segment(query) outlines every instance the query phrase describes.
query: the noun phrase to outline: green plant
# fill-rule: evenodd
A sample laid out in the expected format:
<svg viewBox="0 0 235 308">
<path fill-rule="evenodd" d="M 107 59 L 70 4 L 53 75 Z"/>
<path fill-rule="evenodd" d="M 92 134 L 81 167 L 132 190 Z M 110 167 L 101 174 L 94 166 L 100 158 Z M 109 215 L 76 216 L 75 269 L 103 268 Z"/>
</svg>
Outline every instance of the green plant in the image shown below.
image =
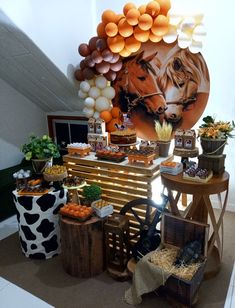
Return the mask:
<svg viewBox="0 0 235 308">
<path fill-rule="evenodd" d="M 207 116 L 202 119 L 204 123 L 199 126 L 199 130 L 198 133 L 199 137 L 207 138 L 212 139 L 226 139 L 229 137 L 231 138 L 235 136 L 230 133 L 235 129 L 235 125 L 234 121 L 231 122 L 217 121 L 212 117 L 211 116 Z"/>
<path fill-rule="evenodd" d="M 85 186 L 83 189 L 82 195 L 83 195 L 86 201 L 90 203 L 97 200 L 101 198 L 102 191 L 101 187 L 95 184 L 91 184 L 90 186 Z"/>
<path fill-rule="evenodd" d="M 24 144 L 21 146 L 21 150 L 24 154 L 26 160 L 37 159 L 41 159 L 52 158 L 50 157 L 56 158 L 60 157 L 60 153 L 58 147 L 51 138 L 47 135 L 43 135 L 42 137 L 38 137 L 32 134 L 29 138 L 29 142 Z"/>
</svg>

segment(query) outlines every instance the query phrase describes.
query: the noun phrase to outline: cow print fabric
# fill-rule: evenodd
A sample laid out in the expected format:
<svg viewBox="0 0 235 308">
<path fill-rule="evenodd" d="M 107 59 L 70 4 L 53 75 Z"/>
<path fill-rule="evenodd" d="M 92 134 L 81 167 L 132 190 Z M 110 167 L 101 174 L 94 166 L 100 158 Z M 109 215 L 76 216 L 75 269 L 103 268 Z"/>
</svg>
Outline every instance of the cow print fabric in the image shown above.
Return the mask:
<svg viewBox="0 0 235 308">
<path fill-rule="evenodd" d="M 56 191 L 52 191 L 47 194 L 40 196 L 18 196 L 16 191 L 13 192 L 15 205 L 17 210 L 17 215 L 19 226 L 19 236 L 22 250 L 26 257 L 40 259 L 45 259 L 50 258 L 60 253 L 60 237 L 59 218 L 58 211 L 67 201 L 67 190 L 61 189 Z"/>
</svg>

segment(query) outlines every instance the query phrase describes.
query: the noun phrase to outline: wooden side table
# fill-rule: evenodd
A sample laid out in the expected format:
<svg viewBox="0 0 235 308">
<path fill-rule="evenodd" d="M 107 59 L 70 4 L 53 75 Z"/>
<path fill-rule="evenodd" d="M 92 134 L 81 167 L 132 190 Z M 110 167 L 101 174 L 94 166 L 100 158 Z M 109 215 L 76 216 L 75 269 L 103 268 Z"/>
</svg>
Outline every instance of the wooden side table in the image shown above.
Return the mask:
<svg viewBox="0 0 235 308">
<path fill-rule="evenodd" d="M 94 276 L 103 272 L 104 270 L 104 242 L 103 225 L 104 221 L 97 217 L 92 217 L 88 220 L 84 222 L 80 222 L 77 220 L 65 217 L 62 216 L 60 220 L 61 240 L 61 251 L 62 263 L 64 268 L 66 272 L 73 276 L 82 278 L 86 278 Z"/>
<path fill-rule="evenodd" d="M 170 210 L 174 215 L 183 216 L 184 218 L 191 219 L 204 223 L 208 223 L 208 217 L 210 218 L 211 226 L 211 233 L 208 244 L 208 263 L 205 274 L 205 278 L 209 278 L 215 275 L 219 271 L 221 263 L 223 251 L 223 217 L 226 209 L 229 187 L 229 174 L 226 172 L 219 176 L 215 176 L 206 183 L 194 182 L 183 179 L 182 173 L 175 176 L 162 173 L 161 175 L 162 183 L 166 189 L 167 189 L 170 203 Z M 182 194 L 187 194 L 192 195 L 192 201 L 187 206 L 185 210 L 182 214 L 178 207 L 178 202 Z M 219 217 L 216 219 L 212 204 L 210 199 L 211 195 L 217 195 L 218 200 L 221 210 Z M 177 191 L 175 196 L 172 191 Z"/>
</svg>

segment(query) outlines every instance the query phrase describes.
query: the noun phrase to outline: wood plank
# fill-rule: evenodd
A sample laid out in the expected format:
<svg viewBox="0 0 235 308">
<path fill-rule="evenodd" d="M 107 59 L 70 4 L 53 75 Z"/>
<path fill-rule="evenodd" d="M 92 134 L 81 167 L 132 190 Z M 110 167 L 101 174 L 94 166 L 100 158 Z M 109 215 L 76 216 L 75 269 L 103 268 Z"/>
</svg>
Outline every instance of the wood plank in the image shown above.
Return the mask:
<svg viewBox="0 0 235 308">
<path fill-rule="evenodd" d="M 112 178 L 115 177 L 131 180 L 142 182 L 150 181 L 149 177 L 144 176 L 140 174 L 135 174 L 128 172 L 124 172 L 119 170 L 117 174 L 117 170 L 108 169 L 100 168 L 96 168 L 88 166 L 80 165 L 71 165 L 67 163 L 65 163 L 64 166 L 68 169 L 80 171 L 83 171 L 87 173 L 97 174 L 97 175 L 102 173 L 102 175 L 105 175 Z"/>
</svg>

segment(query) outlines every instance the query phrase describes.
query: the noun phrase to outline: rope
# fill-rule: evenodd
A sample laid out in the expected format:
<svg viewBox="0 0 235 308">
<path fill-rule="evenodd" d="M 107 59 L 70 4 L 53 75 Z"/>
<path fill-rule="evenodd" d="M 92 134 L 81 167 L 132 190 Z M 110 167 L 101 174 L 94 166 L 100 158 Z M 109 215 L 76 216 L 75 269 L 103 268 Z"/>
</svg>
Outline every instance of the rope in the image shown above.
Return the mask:
<svg viewBox="0 0 235 308">
<path fill-rule="evenodd" d="M 207 152 L 203 150 L 205 149 L 202 150 L 204 151 L 206 155 L 211 155 L 215 153 L 225 146 L 227 143 L 227 141 L 224 142 L 224 143 L 220 145 L 217 149 L 211 152 Z M 202 147 L 203 149 L 203 146 Z"/>
</svg>

